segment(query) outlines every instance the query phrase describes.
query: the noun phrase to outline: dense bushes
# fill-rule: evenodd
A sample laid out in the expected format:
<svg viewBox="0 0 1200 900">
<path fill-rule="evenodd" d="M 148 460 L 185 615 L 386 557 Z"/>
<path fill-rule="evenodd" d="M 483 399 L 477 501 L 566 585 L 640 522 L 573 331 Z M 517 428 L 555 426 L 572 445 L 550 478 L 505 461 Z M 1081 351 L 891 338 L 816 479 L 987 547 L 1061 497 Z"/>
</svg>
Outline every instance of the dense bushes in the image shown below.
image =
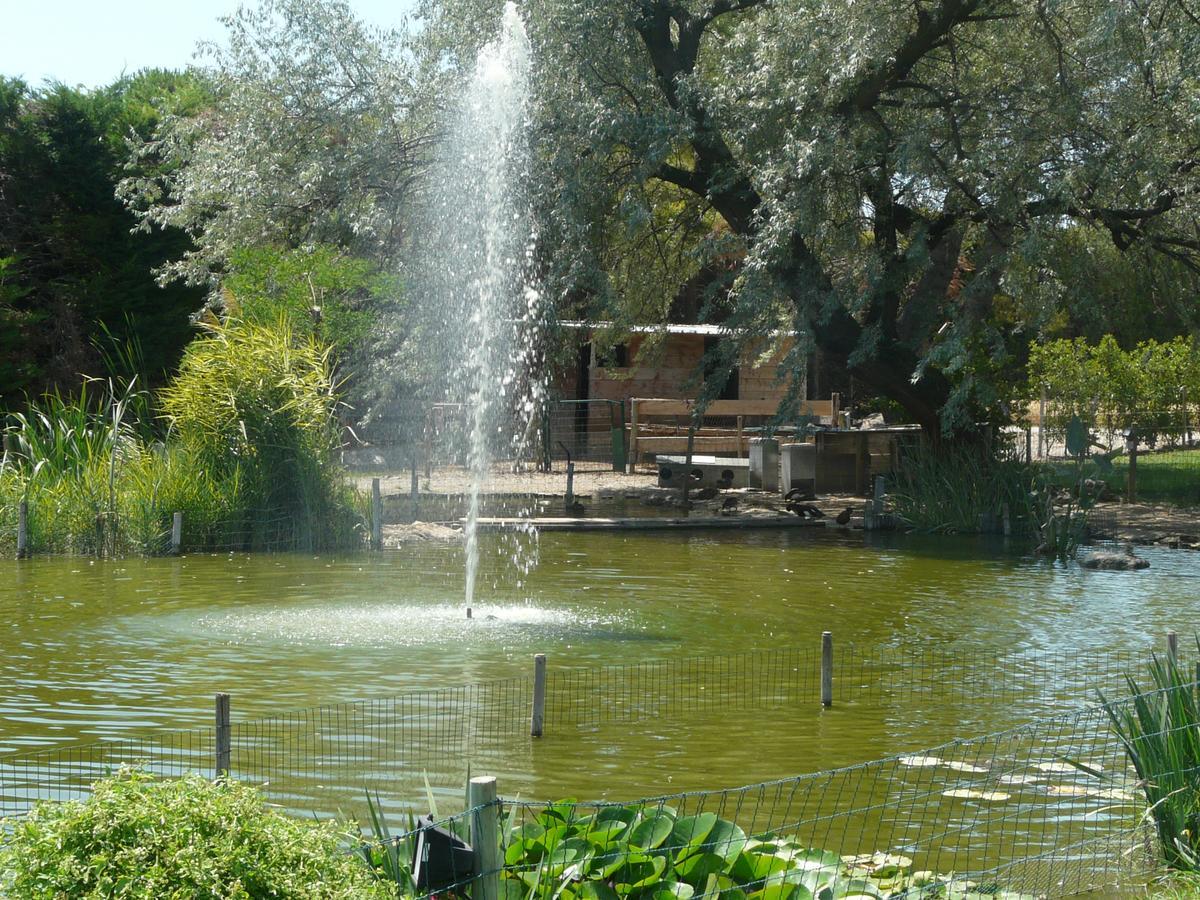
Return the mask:
<svg viewBox="0 0 1200 900">
<path fill-rule="evenodd" d="M 191 900 L 266 900 L 366 900 L 394 895 L 347 852 L 345 845 L 357 835 L 343 827 L 299 821 L 267 809 L 256 788 L 232 782 L 208 782 L 194 775 L 178 781 L 155 782 L 142 775 L 128 772 L 97 783 L 88 801 L 40 805 L 15 825 L 0 849 L 0 895 L 33 900 L 107 898 L 187 898 Z"/>
<path fill-rule="evenodd" d="M 325 349 L 312 337 L 296 337 L 287 326 L 229 324 L 210 327 L 208 335 L 189 344 L 178 377 L 158 395 L 163 420 L 155 420 L 148 395 L 129 389 L 86 387 L 74 399 L 52 395 L 12 418 L 5 434 L 7 451 L 0 465 L 0 547 L 14 542 L 18 503 L 28 502 L 30 548 L 43 551 L 106 554 L 165 550 L 173 512 L 183 512 L 185 549 L 318 550 L 357 544 L 361 536 L 357 499 L 333 458 L 338 445 L 336 403 Z"/>
<path fill-rule="evenodd" d="M 1141 434 L 1182 427 L 1200 399 L 1200 355 L 1190 339 L 1179 337 L 1169 342 L 1145 341 L 1128 351 L 1122 349 L 1110 334 L 1093 346 L 1082 339 L 1054 341 L 1032 347 L 1028 366 L 1030 395 L 1036 399 L 1044 388 L 1050 402 L 1045 427 L 1062 435 L 1073 416 L 1078 416 L 1086 425 L 1120 433 L 1134 426 Z"/>
</svg>

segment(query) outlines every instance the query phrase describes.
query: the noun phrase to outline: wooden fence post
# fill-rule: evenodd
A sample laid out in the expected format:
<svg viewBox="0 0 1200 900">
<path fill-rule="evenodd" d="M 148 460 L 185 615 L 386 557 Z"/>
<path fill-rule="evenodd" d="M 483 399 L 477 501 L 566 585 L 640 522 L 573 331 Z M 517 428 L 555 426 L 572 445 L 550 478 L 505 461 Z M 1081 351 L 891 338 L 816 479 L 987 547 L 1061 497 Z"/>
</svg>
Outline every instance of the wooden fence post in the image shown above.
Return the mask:
<svg viewBox="0 0 1200 900">
<path fill-rule="evenodd" d="M 1169 657 L 1173 660 L 1177 660 L 1178 656 L 1178 636 L 1176 632 L 1169 632 L 1167 636 L 1167 647 Z"/>
<path fill-rule="evenodd" d="M 181 552 L 183 515 L 181 511 L 173 512 L 171 538 L 171 553 L 177 555 Z"/>
<path fill-rule="evenodd" d="M 566 482 L 566 491 L 564 501 L 565 511 L 570 513 L 575 502 L 573 490 L 574 472 L 574 462 L 569 460 L 567 463 Z"/>
<path fill-rule="evenodd" d="M 500 850 L 498 798 L 496 778 L 491 776 L 481 776 L 470 779 L 468 791 L 468 802 L 472 811 L 470 825 L 470 843 L 475 855 L 475 877 L 471 891 L 472 900 L 498 900 L 501 868 Z"/>
<path fill-rule="evenodd" d="M 546 689 L 546 654 L 536 654 L 534 658 L 534 679 L 530 731 L 531 736 L 538 737 L 543 736 Z"/>
<path fill-rule="evenodd" d="M 1134 503 L 1137 499 L 1137 462 L 1138 452 L 1136 439 L 1131 439 L 1128 443 L 1127 490 L 1126 495 L 1127 502 Z"/>
<path fill-rule="evenodd" d="M 16 552 L 17 558 L 24 558 L 29 555 L 28 544 L 28 502 L 23 500 L 19 502 L 18 511 L 17 536 L 17 543 Z"/>
<path fill-rule="evenodd" d="M 220 778 L 229 774 L 231 765 L 231 740 L 230 697 L 229 693 L 216 693 L 215 698 L 215 720 L 216 728 L 215 735 L 216 739 L 215 756 L 215 778 Z"/>
<path fill-rule="evenodd" d="M 372 481 L 371 510 L 371 546 L 373 550 L 380 550 L 382 545 L 382 507 L 380 479 L 376 476 Z"/>
<path fill-rule="evenodd" d="M 631 398 L 630 402 L 631 418 L 629 447 L 627 458 L 628 474 L 634 474 L 635 472 L 638 455 L 639 411 L 639 400 Z"/>
<path fill-rule="evenodd" d="M 418 466 L 418 455 L 414 446 L 411 459 L 410 495 L 412 510 L 412 517 L 413 521 L 417 521 L 419 510 L 419 489 Z"/>
<path fill-rule="evenodd" d="M 827 631 L 822 633 L 821 654 L 821 700 L 823 707 L 831 707 L 833 702 L 833 644 L 831 632 Z"/>
</svg>

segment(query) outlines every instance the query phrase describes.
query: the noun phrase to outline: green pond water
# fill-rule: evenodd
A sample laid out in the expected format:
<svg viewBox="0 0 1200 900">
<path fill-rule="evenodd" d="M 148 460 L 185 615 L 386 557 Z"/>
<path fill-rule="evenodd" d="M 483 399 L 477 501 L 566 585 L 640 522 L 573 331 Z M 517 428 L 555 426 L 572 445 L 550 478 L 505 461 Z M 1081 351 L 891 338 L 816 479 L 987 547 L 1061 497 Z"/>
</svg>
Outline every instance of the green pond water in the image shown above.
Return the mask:
<svg viewBox="0 0 1200 900">
<path fill-rule="evenodd" d="M 616 799 L 742 785 L 904 753 L 1092 704 L 1087 651 L 1111 677 L 1124 659 L 1159 648 L 1168 630 L 1191 639 L 1197 608 L 1196 554 L 1145 549 L 1153 567 L 1138 573 L 1100 573 L 1040 560 L 1000 543 L 961 539 L 767 531 L 542 535 L 531 562 L 532 538 L 489 537 L 474 620 L 463 616 L 461 549 L 421 543 L 403 551 L 343 556 L 217 556 L 109 561 L 38 559 L 0 564 L 0 627 L 6 632 L 0 657 L 0 754 L 20 754 L 211 725 L 214 691 L 230 692 L 235 723 L 300 709 L 530 675 L 533 653 L 548 654 L 552 695 L 562 671 L 709 656 L 702 680 L 677 667 L 667 683 L 623 681 L 615 690 L 656 699 L 640 717 L 605 717 L 605 711 L 629 702 L 583 677 L 570 683 L 581 712 L 536 741 L 523 734 L 526 696 L 518 690 L 500 715 L 517 721 L 495 740 L 471 724 L 420 739 L 420 750 L 368 734 L 358 754 L 313 755 L 306 732 L 352 731 L 329 711 L 234 732 L 267 738 L 293 728 L 292 744 L 251 776 L 278 784 L 285 807 L 352 810 L 362 799 L 364 781 L 389 794 L 387 806 L 420 805 L 422 772 L 446 798 L 455 794 L 465 772 L 497 774 L 502 793 L 543 800 L 566 796 Z M 832 710 L 784 691 L 773 700 L 747 681 L 772 675 L 713 676 L 735 653 L 815 653 L 825 630 L 833 631 L 838 651 L 913 661 L 888 668 L 888 688 L 865 689 L 875 674 L 839 670 L 838 699 Z M 930 653 L 967 661 L 1011 658 L 1024 679 L 999 691 L 988 672 L 948 699 L 926 689 L 950 677 Z M 25 797 L 38 796 L 37 783 L 57 779 L 62 757 L 48 754 L 31 769 L 18 768 Z M 462 714 L 461 699 L 422 701 L 420 716 L 427 731 Z M 1075 663 L 1054 670 L 1026 661 L 1039 655 Z M 0 781 L 14 772 L 0 760 Z M 516 548 L 526 565 L 510 565 Z"/>
</svg>

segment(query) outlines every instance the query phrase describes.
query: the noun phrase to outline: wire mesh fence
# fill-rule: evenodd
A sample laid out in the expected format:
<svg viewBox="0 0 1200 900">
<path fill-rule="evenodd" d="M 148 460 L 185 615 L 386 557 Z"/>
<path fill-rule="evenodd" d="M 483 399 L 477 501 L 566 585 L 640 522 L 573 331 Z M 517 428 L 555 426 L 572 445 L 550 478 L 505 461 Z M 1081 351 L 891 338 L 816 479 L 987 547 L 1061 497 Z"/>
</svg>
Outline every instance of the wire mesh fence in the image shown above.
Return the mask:
<svg viewBox="0 0 1200 900">
<path fill-rule="evenodd" d="M 377 794 L 385 811 L 401 813 L 425 782 L 452 796 L 467 767 L 520 776 L 522 766 L 530 764 L 530 727 L 535 693 L 533 677 L 507 679 L 314 708 L 231 723 L 224 741 L 216 727 L 0 756 L 0 816 L 21 815 L 38 799 L 72 799 L 85 795 L 91 781 L 124 765 L 137 765 L 168 777 L 191 771 L 214 774 L 223 748 L 231 776 L 260 785 L 268 798 L 296 814 L 362 814 L 367 794 Z M 719 728 L 735 710 L 775 731 L 792 728 L 820 741 L 822 661 L 819 648 L 781 648 L 761 652 L 677 659 L 605 667 L 549 669 L 540 716 L 546 733 L 568 754 L 573 741 L 595 738 L 616 743 L 636 723 L 680 723 L 668 729 Z M 979 720 L 971 711 L 1004 705 L 1018 723 L 1093 701 L 1097 689 L 1119 689 L 1125 672 L 1137 671 L 1145 659 L 1133 653 L 990 653 L 938 650 L 920 652 L 838 646 L 832 660 L 832 703 L 853 705 L 850 716 L 919 716 L 931 707 L 966 730 Z"/>
<path fill-rule="evenodd" d="M 1091 892 L 1139 893 L 1161 868 L 1140 785 L 1105 709 L 1097 706 L 983 737 L 944 744 L 922 752 L 737 788 L 661 795 L 625 802 L 502 802 L 486 811 L 506 824 L 496 865 L 436 886 L 437 892 L 454 892 L 487 878 L 515 882 L 524 893 L 548 897 L 590 881 L 621 892 L 635 886 L 684 884 L 700 893 L 708 889 L 754 891 L 778 885 L 775 895 L 787 897 L 789 885 L 805 885 L 813 897 L 828 886 L 831 895 L 930 897 L 963 896 L 1052 897 Z M 481 813 L 476 808 L 440 824 L 464 834 Z M 1118 711 L 1163 695 L 1159 691 L 1114 703 Z M 396 837 L 394 845 L 409 847 L 416 831 Z M 414 893 L 429 895 L 435 886 L 422 884 Z"/>
</svg>

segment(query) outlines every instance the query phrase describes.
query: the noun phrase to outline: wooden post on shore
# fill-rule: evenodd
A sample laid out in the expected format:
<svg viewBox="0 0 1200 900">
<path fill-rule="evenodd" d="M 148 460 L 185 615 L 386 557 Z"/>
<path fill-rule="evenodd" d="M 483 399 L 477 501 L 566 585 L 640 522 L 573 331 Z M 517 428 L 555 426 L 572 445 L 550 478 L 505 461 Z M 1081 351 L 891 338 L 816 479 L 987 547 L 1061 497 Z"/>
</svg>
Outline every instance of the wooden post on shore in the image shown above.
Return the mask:
<svg viewBox="0 0 1200 900">
<path fill-rule="evenodd" d="M 17 558 L 25 558 L 29 555 L 28 544 L 28 502 L 23 500 L 19 502 L 18 511 L 17 536 L 17 543 L 16 552 Z"/>
<path fill-rule="evenodd" d="M 1131 439 L 1128 443 L 1127 487 L 1126 496 L 1127 502 L 1134 503 L 1137 499 L 1137 464 L 1138 452 L 1136 439 Z"/>
<path fill-rule="evenodd" d="M 874 530 L 882 527 L 884 500 L 886 488 L 886 478 L 881 475 L 875 475 L 873 482 L 873 496 L 871 501 L 865 509 L 864 530 Z"/>
<path fill-rule="evenodd" d="M 231 766 L 231 738 L 230 697 L 229 693 L 216 693 L 215 698 L 215 737 L 216 741 L 215 752 L 215 778 L 220 778 L 229 774 Z"/>
<path fill-rule="evenodd" d="M 635 473 L 638 454 L 639 418 L 639 401 L 631 398 L 630 403 L 631 416 L 630 421 L 630 436 L 627 463 L 629 475 Z"/>
<path fill-rule="evenodd" d="M 1168 655 L 1173 661 L 1178 659 L 1178 636 L 1176 632 L 1169 632 L 1167 636 L 1167 643 Z"/>
<path fill-rule="evenodd" d="M 574 503 L 573 483 L 574 479 L 574 462 L 569 460 L 567 464 L 567 468 L 566 489 L 564 501 L 565 511 L 571 514 Z"/>
<path fill-rule="evenodd" d="M 412 520 L 416 522 L 419 512 L 419 490 L 418 467 L 418 459 L 415 446 L 412 453 L 411 464 L 410 495 Z"/>
<path fill-rule="evenodd" d="M 831 632 L 827 631 L 822 633 L 821 654 L 821 681 L 820 688 L 822 705 L 826 708 L 831 707 L 833 702 L 833 641 Z"/>
<path fill-rule="evenodd" d="M 697 419 L 693 416 L 688 432 L 685 458 L 684 475 L 682 483 L 682 504 L 686 511 L 689 501 L 689 493 L 692 476 L 692 465 L 694 446 Z"/>
<path fill-rule="evenodd" d="M 530 723 L 530 734 L 534 737 L 541 737 L 543 733 L 546 691 L 546 654 L 535 654 L 534 659 L 534 679 L 531 718 Z"/>
<path fill-rule="evenodd" d="M 1038 459 L 1045 459 L 1048 454 L 1048 443 L 1046 440 L 1046 420 L 1047 390 L 1044 384 L 1041 390 L 1039 406 L 1038 432 Z"/>
<path fill-rule="evenodd" d="M 475 876 L 470 892 L 473 900 L 499 900 L 501 871 L 498 798 L 496 778 L 492 776 L 480 776 L 470 779 L 468 790 L 468 803 L 471 810 L 470 831 L 470 843 L 475 855 Z"/>
<path fill-rule="evenodd" d="M 371 510 L 371 549 L 380 550 L 382 546 L 382 507 L 380 479 L 376 476 L 372 481 Z"/>
<path fill-rule="evenodd" d="M 171 536 L 171 553 L 176 556 L 181 552 L 183 515 L 181 511 L 173 512 Z"/>
</svg>

